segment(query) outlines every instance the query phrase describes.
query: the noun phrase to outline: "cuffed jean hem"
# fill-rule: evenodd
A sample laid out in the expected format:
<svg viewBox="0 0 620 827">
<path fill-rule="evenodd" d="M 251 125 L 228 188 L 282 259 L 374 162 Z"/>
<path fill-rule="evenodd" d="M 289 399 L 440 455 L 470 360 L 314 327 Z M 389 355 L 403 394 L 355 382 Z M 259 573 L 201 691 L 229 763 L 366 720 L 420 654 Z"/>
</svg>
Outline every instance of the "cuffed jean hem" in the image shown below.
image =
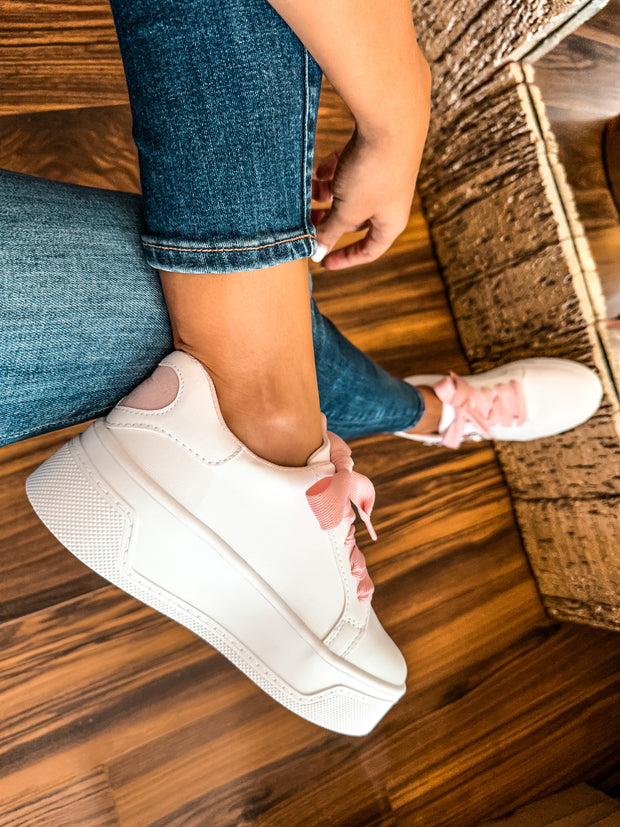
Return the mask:
<svg viewBox="0 0 620 827">
<path fill-rule="evenodd" d="M 267 236 L 242 243 L 237 239 L 225 240 L 212 244 L 170 241 L 142 234 L 142 242 L 146 259 L 149 265 L 158 270 L 188 273 L 224 273 L 255 270 L 274 266 L 298 259 L 306 258 L 316 253 L 317 243 L 314 235 L 301 228 L 284 236 Z"/>
<path fill-rule="evenodd" d="M 266 0 L 161 0 L 111 0 L 125 70 L 134 121 L 133 135 L 138 150 L 144 206 L 142 229 L 148 261 L 156 269 L 190 272 L 227 272 L 263 268 L 313 254 L 315 247 L 311 217 L 312 168 L 315 131 L 322 75 L 321 70 L 293 31 Z"/>
</svg>

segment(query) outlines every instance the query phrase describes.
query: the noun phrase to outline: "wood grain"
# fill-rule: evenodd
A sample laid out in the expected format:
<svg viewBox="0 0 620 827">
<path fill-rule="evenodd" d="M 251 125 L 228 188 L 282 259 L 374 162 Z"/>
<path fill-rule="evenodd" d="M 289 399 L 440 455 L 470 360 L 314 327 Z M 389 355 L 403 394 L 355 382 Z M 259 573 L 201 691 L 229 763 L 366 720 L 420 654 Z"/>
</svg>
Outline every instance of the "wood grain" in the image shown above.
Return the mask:
<svg viewBox="0 0 620 827">
<path fill-rule="evenodd" d="M 536 84 L 541 88 L 546 105 L 563 110 L 562 120 L 589 120 L 604 119 L 617 112 L 620 104 L 620 77 L 618 71 L 618 53 L 620 49 L 620 37 L 617 33 L 618 0 L 610 0 L 606 9 L 601 12 L 607 22 L 609 35 L 604 41 L 590 36 L 593 29 L 599 33 L 601 26 L 591 22 L 590 28 L 579 29 L 556 45 L 553 49 L 534 63 Z M 552 119 L 553 123 L 560 118 L 556 115 Z"/>
<path fill-rule="evenodd" d="M 559 824 L 569 825 L 573 827 L 615 827 L 620 820 L 620 803 L 583 783 L 555 795 L 532 804 L 505 818 L 486 823 L 480 827 L 544 827 L 552 827 Z"/>
<path fill-rule="evenodd" d="M 0 114 L 121 104 L 127 102 L 126 86 L 109 4 L 98 0 L 43 0 L 34 4 L 26 0 L 10 0 L 3 5 L 3 17 L 0 29 Z M 413 0 L 414 19 L 422 46 L 433 66 L 435 87 L 443 90 L 446 103 L 453 102 L 484 81 L 501 65 L 518 57 L 545 39 L 560 26 L 570 27 L 605 4 L 606 0 L 532 0 L 527 3 L 507 3 L 497 0 L 479 4 L 461 0 L 455 3 L 437 3 L 430 0 Z"/>
<path fill-rule="evenodd" d="M 0 30 L 0 114 L 13 114 L 69 108 L 127 104 L 127 93 L 121 58 L 109 4 L 98 0 L 43 0 L 34 4 L 28 0 L 9 0 L 3 3 Z"/>
<path fill-rule="evenodd" d="M 408 694 L 367 739 L 352 739 L 322 731 L 281 708 L 200 639 L 97 578 L 58 545 L 29 512 L 22 485 L 25 475 L 74 431 L 51 434 L 0 450 L 0 583 L 4 612 L 0 619 L 0 823 L 24 827 L 34 824 L 186 827 L 358 825 L 472 827 L 585 778 L 611 792 L 617 782 L 620 727 L 618 708 L 620 636 L 602 630 L 553 622 L 543 612 L 514 521 L 511 502 L 492 448 L 479 444 L 458 452 L 430 449 L 387 435 L 353 442 L 356 467 L 373 478 L 378 494 L 373 520 L 380 536 L 377 544 L 357 532 L 378 590 L 372 604 L 409 662 Z M 379 263 L 338 274 L 313 266 L 316 296 L 324 312 L 395 374 L 466 368 L 418 202 L 406 232 Z M 352 126 L 332 91 L 325 88 L 317 155 L 338 145 Z M 53 166 L 47 148 L 44 160 L 25 152 L 21 172 L 45 168 L 65 176 L 68 164 Z M 90 172 L 82 151 L 79 175 L 107 175 L 95 152 Z M 116 145 L 121 157 L 129 157 L 129 131 Z M 92 134 L 86 123 L 97 111 L 84 112 L 82 139 Z"/>
<path fill-rule="evenodd" d="M 140 192 L 136 146 L 126 140 L 131 131 L 132 121 L 129 105 L 123 105 L 31 113 L 0 117 L 0 168 L 15 171 L 26 171 L 30 174 L 53 180 L 127 192 Z"/>
<path fill-rule="evenodd" d="M 3 818 L 3 827 L 24 827 L 28 825 L 45 824 L 45 827 L 120 827 L 109 788 L 107 776 L 103 769 L 98 768 L 81 778 L 69 781 L 65 784 L 48 790 L 41 789 L 34 795 L 19 799 L 11 798 L 4 802 L 5 814 Z"/>
<path fill-rule="evenodd" d="M 620 114 L 606 123 L 604 131 L 603 142 L 603 160 L 607 181 L 616 209 L 618 215 L 620 218 Z"/>
</svg>

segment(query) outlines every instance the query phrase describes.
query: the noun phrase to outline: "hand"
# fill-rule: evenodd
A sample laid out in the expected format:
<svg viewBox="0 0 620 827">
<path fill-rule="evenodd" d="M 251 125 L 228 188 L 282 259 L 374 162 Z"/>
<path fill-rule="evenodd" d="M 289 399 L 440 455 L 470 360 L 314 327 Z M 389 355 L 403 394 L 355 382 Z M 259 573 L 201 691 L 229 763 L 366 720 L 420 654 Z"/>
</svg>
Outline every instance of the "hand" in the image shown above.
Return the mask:
<svg viewBox="0 0 620 827">
<path fill-rule="evenodd" d="M 357 129 L 343 149 L 333 153 L 323 160 L 317 168 L 312 185 L 312 197 L 317 201 L 331 204 L 331 210 L 319 209 L 312 211 L 312 219 L 317 227 L 317 242 L 329 251 L 322 260 L 324 268 L 334 270 L 374 261 L 381 256 L 405 228 L 408 222 L 422 148 L 414 145 L 410 131 L 404 129 L 400 137 L 382 136 L 368 139 L 361 136 Z M 362 239 L 333 252 L 329 252 L 344 233 L 357 231 L 367 229 L 367 233 Z"/>
</svg>

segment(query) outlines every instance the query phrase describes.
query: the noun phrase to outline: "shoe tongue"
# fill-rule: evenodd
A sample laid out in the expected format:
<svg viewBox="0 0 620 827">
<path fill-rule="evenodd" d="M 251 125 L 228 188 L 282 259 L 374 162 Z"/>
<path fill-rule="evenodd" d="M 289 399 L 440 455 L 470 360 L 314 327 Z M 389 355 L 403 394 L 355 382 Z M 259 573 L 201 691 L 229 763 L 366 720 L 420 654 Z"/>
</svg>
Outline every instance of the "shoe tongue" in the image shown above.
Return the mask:
<svg viewBox="0 0 620 827">
<path fill-rule="evenodd" d="M 330 443 L 328 438 L 325 434 L 321 446 L 312 453 L 308 458 L 306 464 L 308 466 L 322 464 L 331 462 L 330 457 Z"/>
<path fill-rule="evenodd" d="M 455 411 L 454 407 L 444 403 L 439 425 L 438 430 L 439 435 L 443 435 L 455 419 Z M 469 422 L 466 422 L 464 430 L 464 435 L 467 436 L 478 432 L 477 428 Z"/>
<path fill-rule="evenodd" d="M 452 423 L 455 417 L 455 410 L 453 406 L 444 403 L 443 405 L 438 431 L 439 434 L 443 434 Z"/>
</svg>

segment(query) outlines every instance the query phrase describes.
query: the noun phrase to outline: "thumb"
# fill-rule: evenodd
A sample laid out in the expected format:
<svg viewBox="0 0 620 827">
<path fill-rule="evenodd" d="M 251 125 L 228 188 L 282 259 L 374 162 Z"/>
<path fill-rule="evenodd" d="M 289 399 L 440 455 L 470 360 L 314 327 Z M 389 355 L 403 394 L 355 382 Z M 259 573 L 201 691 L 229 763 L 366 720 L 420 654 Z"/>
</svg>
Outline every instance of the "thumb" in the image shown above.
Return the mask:
<svg viewBox="0 0 620 827">
<path fill-rule="evenodd" d="M 346 210 L 340 201 L 334 201 L 332 207 L 317 227 L 316 239 L 318 244 L 317 252 L 312 256 L 312 260 L 317 262 L 322 260 L 341 238 L 344 233 L 354 231 L 358 229 L 361 222 L 353 220 L 346 214 Z"/>
</svg>

